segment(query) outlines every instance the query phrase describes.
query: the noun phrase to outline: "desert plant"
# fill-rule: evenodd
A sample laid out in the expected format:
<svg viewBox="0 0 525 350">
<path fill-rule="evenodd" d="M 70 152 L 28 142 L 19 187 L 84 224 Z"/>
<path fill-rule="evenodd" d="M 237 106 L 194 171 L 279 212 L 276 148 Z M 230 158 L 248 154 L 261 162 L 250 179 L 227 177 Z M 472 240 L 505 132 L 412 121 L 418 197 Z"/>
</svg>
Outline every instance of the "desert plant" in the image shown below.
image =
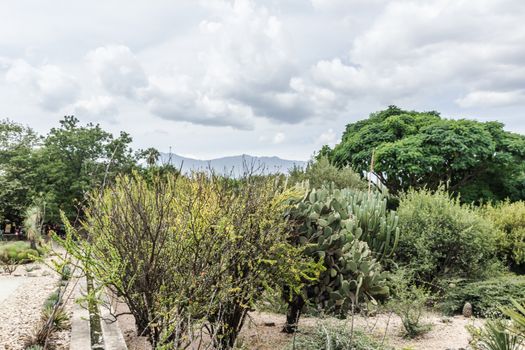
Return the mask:
<svg viewBox="0 0 525 350">
<path fill-rule="evenodd" d="M 24 227 L 27 233 L 27 236 L 29 240 L 31 245 L 31 249 L 36 250 L 38 245 L 40 245 L 42 226 L 43 221 L 44 213 L 40 206 L 35 205 L 35 206 L 30 207 L 26 210 L 25 214 Z"/>
<path fill-rule="evenodd" d="M 491 320 L 487 320 L 483 327 L 479 328 L 472 326 L 466 326 L 472 338 L 470 342 L 471 347 L 475 350 L 522 350 L 523 339 L 508 330 L 508 322 L 500 319 L 493 319 Z"/>
<path fill-rule="evenodd" d="M 216 348 L 227 349 L 233 346 L 249 309 L 253 307 L 265 289 L 287 284 L 301 289 L 302 276 L 316 277 L 317 267 L 302 255 L 300 250 L 287 243 L 286 223 L 281 217 L 293 192 L 286 191 L 271 177 L 247 177 L 232 181 L 209 174 L 194 174 L 187 178 L 169 174 L 146 180 L 136 174 L 120 177 L 101 193 L 91 193 L 82 226 L 83 234 L 67 223 L 66 240 L 56 237 L 81 264 L 81 268 L 96 281 L 98 286 L 109 288 L 127 303 L 135 318 L 139 333 L 147 334 L 154 346 L 159 349 L 201 344 L 209 339 Z"/>
<path fill-rule="evenodd" d="M 301 294 L 285 293 L 285 299 L 290 303 L 284 331 L 291 332 L 295 330 L 302 309 L 306 303 L 310 302 L 328 312 L 335 312 L 343 316 L 360 301 L 379 296 L 386 296 L 389 290 L 384 287 L 384 279 L 378 259 L 392 252 L 395 247 L 399 233 L 396 227 L 397 219 L 393 213 L 386 213 L 386 204 L 378 194 L 373 194 L 347 189 L 339 190 L 330 185 L 315 189 L 308 190 L 303 198 L 296 201 L 287 213 L 292 225 L 291 241 L 296 245 L 305 247 L 305 254 L 321 262 L 325 268 L 318 281 L 310 282 Z"/>
<path fill-rule="evenodd" d="M 428 300 L 430 295 L 429 291 L 420 286 L 415 285 L 412 274 L 406 270 L 401 269 L 389 275 L 389 283 L 391 290 L 392 297 L 387 306 L 400 317 L 404 330 L 404 336 L 408 338 L 415 338 L 431 330 L 432 324 L 422 324 L 422 317 Z"/>
<path fill-rule="evenodd" d="M 481 216 L 478 210 L 460 203 L 459 199 L 453 198 L 443 189 L 439 189 L 435 192 L 424 190 L 417 191 L 411 190 L 402 196 L 397 213 L 399 217 L 399 227 L 403 233 L 400 238 L 395 260 L 413 270 L 417 279 L 428 283 L 445 278 L 461 277 L 473 280 L 482 278 L 493 272 L 488 269 L 496 259 L 496 250 L 497 233 L 492 223 Z"/>
<path fill-rule="evenodd" d="M 511 318 L 512 322 L 512 330 L 521 337 L 525 339 L 525 303 L 521 304 L 513 299 L 511 300 L 513 307 L 506 307 L 502 308 L 502 312 L 507 316 Z"/>
</svg>

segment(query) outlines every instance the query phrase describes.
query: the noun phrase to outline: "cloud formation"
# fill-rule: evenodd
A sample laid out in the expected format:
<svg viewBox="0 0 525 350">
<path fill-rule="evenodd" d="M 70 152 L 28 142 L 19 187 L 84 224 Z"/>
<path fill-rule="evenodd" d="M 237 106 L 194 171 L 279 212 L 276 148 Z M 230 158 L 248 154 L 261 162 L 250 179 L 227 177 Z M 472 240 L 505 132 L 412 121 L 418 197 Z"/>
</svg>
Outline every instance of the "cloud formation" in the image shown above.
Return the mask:
<svg viewBox="0 0 525 350">
<path fill-rule="evenodd" d="M 23 105 L 34 115 L 75 113 L 83 119 L 114 123 L 115 128 L 130 125 L 140 135 L 143 125 L 151 125 L 152 130 L 165 130 L 167 125 L 205 135 L 212 148 L 238 149 L 242 154 L 244 147 L 260 140 L 257 147 L 289 152 L 304 148 L 309 155 L 322 143 L 335 143 L 346 124 L 393 103 L 408 108 L 443 111 L 447 117 L 495 118 L 507 123 L 508 129 L 525 130 L 521 115 L 525 102 L 525 2 L 518 0 L 480 0 L 475 2 L 439 0 L 282 0 L 222 0 L 173 3 L 165 0 L 153 0 L 146 5 L 115 0 L 96 6 L 68 5 L 67 31 L 50 24 L 50 18 L 59 17 L 66 10 L 61 3 L 52 0 L 37 11 L 29 11 L 22 2 L 8 7 L 0 4 L 0 35 L 4 38 L 0 60 L 0 101 L 5 105 Z M 229 135 L 223 141 L 210 140 L 213 130 Z M 159 134 L 159 148 L 166 148 L 171 140 Z M 194 140 L 186 134 L 179 136 L 190 146 Z M 147 133 L 142 142 L 156 138 Z M 23 24 L 33 23 L 32 30 Z"/>
</svg>

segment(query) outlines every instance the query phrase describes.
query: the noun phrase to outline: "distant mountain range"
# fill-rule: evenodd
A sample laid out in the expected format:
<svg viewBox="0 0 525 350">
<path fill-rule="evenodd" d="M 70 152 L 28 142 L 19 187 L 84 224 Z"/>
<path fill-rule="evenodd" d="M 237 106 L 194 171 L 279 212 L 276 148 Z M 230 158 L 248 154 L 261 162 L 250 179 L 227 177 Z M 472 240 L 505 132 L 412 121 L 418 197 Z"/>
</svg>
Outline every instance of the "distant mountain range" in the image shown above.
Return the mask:
<svg viewBox="0 0 525 350">
<path fill-rule="evenodd" d="M 170 164 L 177 168 L 180 168 L 183 173 L 188 173 L 192 171 L 207 170 L 211 170 L 219 174 L 230 174 L 234 176 L 238 176 L 248 171 L 257 174 L 263 174 L 286 173 L 295 166 L 304 168 L 308 162 L 293 160 L 287 160 L 276 157 L 264 157 L 252 156 L 244 154 L 242 155 L 225 157 L 207 160 L 201 160 L 185 157 L 172 153 L 160 153 L 159 164 Z"/>
</svg>

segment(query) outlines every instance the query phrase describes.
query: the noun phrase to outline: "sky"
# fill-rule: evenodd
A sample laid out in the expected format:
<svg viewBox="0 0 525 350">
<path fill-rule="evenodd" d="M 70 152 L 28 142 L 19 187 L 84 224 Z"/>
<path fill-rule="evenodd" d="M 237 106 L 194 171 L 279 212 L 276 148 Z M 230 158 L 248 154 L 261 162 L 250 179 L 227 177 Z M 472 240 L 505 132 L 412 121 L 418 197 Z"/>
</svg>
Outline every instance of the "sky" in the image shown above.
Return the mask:
<svg viewBox="0 0 525 350">
<path fill-rule="evenodd" d="M 276 156 L 305 161 L 324 144 L 334 145 L 339 140 L 346 125 L 393 104 L 406 109 L 441 111 L 443 117 L 502 121 L 507 130 L 525 133 L 525 0 L 190 0 L 106 1 L 19 0 L 0 2 L 0 116 L 25 124 L 45 135 L 65 115 L 74 115 L 83 123 L 93 122 L 114 133 L 124 130 L 132 135 L 134 149 L 151 147 L 201 159 L 242 154 Z"/>
</svg>

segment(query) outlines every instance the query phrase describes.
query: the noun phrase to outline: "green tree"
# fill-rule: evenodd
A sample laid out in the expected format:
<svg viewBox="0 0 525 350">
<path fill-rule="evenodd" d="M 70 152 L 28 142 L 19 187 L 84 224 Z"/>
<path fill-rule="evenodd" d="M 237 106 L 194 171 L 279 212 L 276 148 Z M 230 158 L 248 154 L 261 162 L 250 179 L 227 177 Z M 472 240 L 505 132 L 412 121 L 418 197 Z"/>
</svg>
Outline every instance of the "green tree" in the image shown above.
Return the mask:
<svg viewBox="0 0 525 350">
<path fill-rule="evenodd" d="M 368 119 L 348 124 L 340 142 L 333 150 L 323 148 L 322 153 L 328 156 L 333 163 L 340 167 L 349 165 L 359 172 L 369 171 L 373 152 L 375 157 L 374 173 L 380 182 L 395 194 L 410 188 L 422 188 L 437 189 L 442 183 L 450 192 L 461 193 L 461 199 L 467 202 L 476 201 L 500 200 L 508 197 L 512 200 L 525 199 L 525 136 L 505 131 L 502 124 L 498 122 L 479 122 L 465 119 L 455 120 L 442 119 L 436 111 L 426 112 L 407 111 L 391 106 L 385 110 L 371 114 Z"/>
<path fill-rule="evenodd" d="M 0 121 L 0 218 L 6 219 L 17 222 L 21 222 L 25 208 L 30 205 L 35 194 L 33 184 L 35 180 L 33 149 L 38 145 L 41 139 L 31 128 L 22 125 L 6 119 Z"/>
<path fill-rule="evenodd" d="M 128 134 L 122 131 L 116 139 L 111 133 L 104 130 L 99 126 L 90 123 L 85 126 L 79 125 L 79 120 L 72 116 L 66 116 L 60 123 L 60 127 L 51 129 L 43 143 L 43 147 L 37 150 L 35 156 L 35 162 L 39 165 L 37 170 L 39 181 L 36 188 L 45 195 L 47 203 L 46 215 L 49 220 L 59 220 L 59 210 L 64 210 L 68 218 L 72 219 L 76 217 L 78 204 L 82 201 L 86 192 L 97 186 L 102 186 L 113 179 L 119 172 L 128 172 L 136 165 L 129 145 L 132 140 Z"/>
</svg>

